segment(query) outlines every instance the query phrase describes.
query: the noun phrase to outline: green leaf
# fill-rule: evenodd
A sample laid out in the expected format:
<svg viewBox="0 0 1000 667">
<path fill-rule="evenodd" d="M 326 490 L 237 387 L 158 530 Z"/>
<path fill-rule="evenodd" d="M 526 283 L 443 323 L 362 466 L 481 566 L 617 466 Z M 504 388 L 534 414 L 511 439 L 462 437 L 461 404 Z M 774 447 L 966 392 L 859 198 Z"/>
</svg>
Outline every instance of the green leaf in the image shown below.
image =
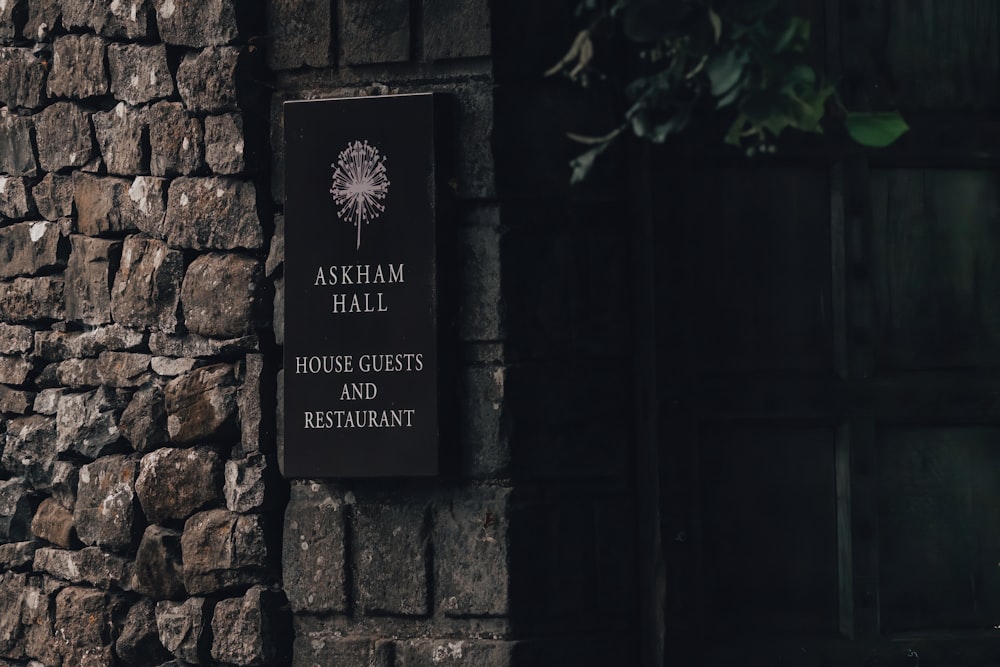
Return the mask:
<svg viewBox="0 0 1000 667">
<path fill-rule="evenodd" d="M 774 49 L 774 53 L 780 54 L 787 50 L 791 50 L 797 52 L 804 50 L 805 46 L 809 41 L 811 29 L 811 25 L 809 20 L 799 17 L 793 17 L 789 20 L 789 24 Z"/>
<path fill-rule="evenodd" d="M 708 17 L 713 29 L 714 40 L 717 45 L 721 39 L 722 29 L 722 20 L 718 13 L 713 8 L 709 7 L 708 10 Z"/>
<path fill-rule="evenodd" d="M 872 147 L 885 147 L 892 144 L 910 129 L 907 123 L 898 112 L 852 112 L 847 115 L 845 123 L 848 132 L 852 139 L 863 146 Z"/>
<path fill-rule="evenodd" d="M 722 96 L 731 90 L 739 81 L 742 75 L 744 66 L 747 61 L 747 55 L 741 52 L 733 51 L 727 51 L 710 58 L 706 65 L 705 69 L 710 81 L 712 94 L 716 96 Z"/>
<path fill-rule="evenodd" d="M 585 152 L 573 159 L 570 163 L 572 171 L 570 179 L 571 184 L 577 184 L 583 181 L 589 173 L 592 168 L 597 157 L 607 149 L 611 142 L 609 141 Z"/>
</svg>

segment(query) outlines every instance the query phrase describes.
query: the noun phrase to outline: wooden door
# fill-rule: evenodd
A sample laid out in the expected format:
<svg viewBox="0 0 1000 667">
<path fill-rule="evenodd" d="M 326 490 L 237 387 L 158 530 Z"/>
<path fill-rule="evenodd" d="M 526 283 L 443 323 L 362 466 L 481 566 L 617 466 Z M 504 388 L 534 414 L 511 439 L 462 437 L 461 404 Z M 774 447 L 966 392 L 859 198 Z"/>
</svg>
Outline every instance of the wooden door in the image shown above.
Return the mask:
<svg viewBox="0 0 1000 667">
<path fill-rule="evenodd" d="M 1000 4 L 993 1 L 832 0 L 803 4 L 817 22 L 829 69 L 842 76 L 845 101 L 854 109 L 902 108 L 914 130 L 889 150 L 864 151 L 836 139 L 785 143 L 776 157 L 752 161 L 691 141 L 668 148 L 653 180 L 660 455 L 661 530 L 667 575 L 665 664 L 684 666 L 943 666 L 1000 665 L 1000 84 Z"/>
</svg>

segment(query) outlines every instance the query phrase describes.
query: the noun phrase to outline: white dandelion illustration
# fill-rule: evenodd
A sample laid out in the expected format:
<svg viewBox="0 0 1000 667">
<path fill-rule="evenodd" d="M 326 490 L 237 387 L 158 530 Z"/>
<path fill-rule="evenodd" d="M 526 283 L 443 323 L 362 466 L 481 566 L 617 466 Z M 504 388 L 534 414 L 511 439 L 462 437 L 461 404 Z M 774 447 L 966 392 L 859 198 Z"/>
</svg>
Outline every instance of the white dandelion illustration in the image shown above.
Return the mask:
<svg viewBox="0 0 1000 667">
<path fill-rule="evenodd" d="M 385 167 L 385 156 L 381 155 L 377 149 L 366 141 L 353 141 L 339 154 L 337 162 L 331 165 L 334 169 L 332 184 L 330 191 L 338 208 L 338 217 L 355 225 L 357 229 L 357 248 L 360 248 L 362 223 L 366 224 L 377 218 L 385 209 L 384 201 L 390 184 Z"/>
</svg>

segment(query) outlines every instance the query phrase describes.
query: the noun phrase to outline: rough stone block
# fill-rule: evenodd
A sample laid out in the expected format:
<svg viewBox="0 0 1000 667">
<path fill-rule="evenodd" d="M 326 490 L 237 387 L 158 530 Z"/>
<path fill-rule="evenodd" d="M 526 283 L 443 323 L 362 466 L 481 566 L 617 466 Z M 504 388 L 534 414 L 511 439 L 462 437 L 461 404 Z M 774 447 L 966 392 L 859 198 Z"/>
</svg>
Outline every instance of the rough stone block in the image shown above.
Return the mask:
<svg viewBox="0 0 1000 667">
<path fill-rule="evenodd" d="M 191 663 L 202 664 L 210 649 L 210 634 L 207 630 L 211 614 L 211 605 L 205 598 L 193 597 L 183 602 L 161 601 L 156 603 L 156 623 L 161 644 L 177 658 Z"/>
<path fill-rule="evenodd" d="M 0 172 L 16 176 L 36 176 L 38 169 L 38 165 L 33 141 L 34 123 L 31 117 L 16 115 L 5 105 L 0 110 Z"/>
<path fill-rule="evenodd" d="M 42 546 L 42 543 L 35 541 L 25 541 L 23 542 L 17 542 L 0 544 L 0 571 L 22 570 L 31 566 L 33 562 L 35 552 Z"/>
<path fill-rule="evenodd" d="M 15 40 L 23 35 L 22 28 L 26 19 L 27 9 L 25 0 L 10 0 L 0 6 L 0 40 L 8 41 Z"/>
<path fill-rule="evenodd" d="M 56 320 L 64 317 L 63 297 L 64 283 L 63 279 L 55 276 L 46 276 L 37 278 L 16 278 L 12 281 L 0 284 L 0 319 L 14 323 L 41 320 Z"/>
<path fill-rule="evenodd" d="M 423 7 L 424 56 L 431 60 L 485 56 L 490 55 L 490 8 L 487 0 L 425 0 Z"/>
<path fill-rule="evenodd" d="M 187 54 L 181 62 L 177 72 L 177 88 L 188 110 L 195 112 L 205 112 L 214 113 L 238 109 L 237 86 L 238 71 L 241 58 L 241 49 L 234 47 L 217 47 Z"/>
<path fill-rule="evenodd" d="M 30 195 L 30 188 L 25 178 L 19 177 L 14 177 L 0 176 L 0 215 L 9 219 L 25 219 L 35 212 L 35 207 Z"/>
<path fill-rule="evenodd" d="M 234 512 L 242 513 L 257 512 L 270 509 L 273 504 L 273 492 L 277 481 L 273 464 L 269 465 L 265 456 L 258 454 L 242 459 L 226 460 L 224 476 L 224 492 L 227 508 Z"/>
<path fill-rule="evenodd" d="M 107 629 L 113 626 L 113 608 L 111 599 L 107 593 L 90 588 L 72 586 L 63 589 L 56 595 L 55 614 L 55 627 L 61 640 L 60 650 L 64 665 L 78 665 L 90 667 L 113 664 L 111 645 L 111 634 Z"/>
<path fill-rule="evenodd" d="M 74 451 L 88 458 L 93 459 L 119 449 L 118 442 L 121 436 L 117 425 L 121 410 L 120 400 L 105 386 L 99 389 L 84 393 L 64 394 L 59 400 L 56 419 L 57 433 L 56 445 L 59 451 Z"/>
<path fill-rule="evenodd" d="M 0 322 L 0 354 L 16 354 L 28 352 L 33 348 L 34 342 L 33 333 L 31 329 L 25 326 L 13 325 Z"/>
<path fill-rule="evenodd" d="M 28 17 L 24 29 L 24 35 L 26 39 L 32 39 L 38 42 L 51 41 L 51 31 L 61 19 L 62 11 L 59 0 L 32 0 L 28 5 Z"/>
<path fill-rule="evenodd" d="M 177 358 L 165 356 L 157 356 L 152 359 L 151 364 L 152 370 L 157 374 L 164 377 L 175 377 L 186 373 L 201 365 L 198 360 L 190 357 L 182 358 Z"/>
<path fill-rule="evenodd" d="M 229 175 L 238 174 L 246 168 L 245 149 L 242 115 L 234 113 L 206 117 L 204 122 L 205 134 L 205 161 L 215 174 Z"/>
<path fill-rule="evenodd" d="M 131 236 L 126 239 L 122 253 L 121 264 L 111 292 L 111 314 L 115 321 L 125 325 L 171 332 L 176 329 L 180 289 L 184 268 L 184 260 L 181 252 L 170 249 L 163 241 L 135 236 Z"/>
<path fill-rule="evenodd" d="M 225 364 L 216 364 L 198 369 L 170 381 L 165 387 L 165 402 L 168 432 L 172 443 L 188 443 L 210 439 L 222 439 L 234 434 L 236 408 L 236 382 L 232 367 Z"/>
<path fill-rule="evenodd" d="M 78 485 L 80 464 L 73 462 L 56 460 L 52 466 L 51 477 L 49 484 L 37 486 L 36 489 L 50 493 L 52 498 L 70 511 L 74 510 Z"/>
<path fill-rule="evenodd" d="M 121 242 L 94 238 L 73 234 L 70 238 L 72 249 L 65 273 L 66 288 L 66 315 L 67 319 L 93 325 L 105 324 L 111 322 L 111 297 L 109 289 L 114 268 L 118 263 L 121 251 Z"/>
<path fill-rule="evenodd" d="M 274 281 L 273 323 L 276 344 L 280 345 L 284 345 L 285 296 L 285 277 L 281 276 Z"/>
<path fill-rule="evenodd" d="M 15 107 L 38 108 L 44 103 L 45 97 L 46 64 L 28 48 L 2 47 L 0 51 L 0 105 Z"/>
<path fill-rule="evenodd" d="M 59 254 L 60 230 L 58 224 L 46 222 L 25 222 L 0 228 L 0 256 L 3 260 L 0 264 L 0 278 L 8 278 L 24 275 L 33 275 L 45 269 L 64 263 Z"/>
<path fill-rule="evenodd" d="M 47 82 L 49 96 L 83 99 L 108 93 L 108 82 L 106 72 L 106 53 L 107 41 L 95 35 L 85 34 L 64 36 L 54 39 L 52 68 Z"/>
<path fill-rule="evenodd" d="M 196 514 L 186 521 L 181 539 L 185 589 L 191 595 L 214 594 L 261 582 L 270 564 L 266 545 L 263 518 L 259 515 L 240 515 L 219 508 Z"/>
<path fill-rule="evenodd" d="M 134 487 L 139 468 L 139 460 L 121 455 L 106 457 L 82 467 L 80 473 L 77 499 L 74 515 L 78 536 L 87 545 L 98 546 L 110 551 L 127 551 L 134 547 L 143 529 L 141 512 L 138 511 Z"/>
<path fill-rule="evenodd" d="M 110 352 L 101 352 L 98 361 L 98 367 L 102 383 L 107 386 L 118 388 L 133 388 L 141 386 L 151 379 L 149 371 L 150 367 L 151 356 L 145 353 Z"/>
<path fill-rule="evenodd" d="M 272 237 L 269 252 L 265 266 L 265 272 L 267 277 L 273 277 L 276 271 L 283 266 L 285 253 L 284 230 L 284 216 L 277 213 L 274 217 L 274 233 Z"/>
<path fill-rule="evenodd" d="M 32 415 L 8 420 L 7 424 L 6 443 L 3 449 L 2 461 L 5 468 L 13 474 L 23 477 L 35 487 L 40 489 L 50 484 L 58 451 L 55 442 L 55 419 L 40 415 Z"/>
<path fill-rule="evenodd" d="M 240 368 L 239 378 L 242 382 L 238 391 L 237 400 L 241 430 L 241 444 L 244 455 L 271 449 L 271 444 L 267 439 L 267 435 L 264 431 L 264 418 L 261 405 L 262 397 L 262 389 L 261 385 L 264 372 L 264 355 L 258 354 L 248 354 Z"/>
<path fill-rule="evenodd" d="M 258 585 L 250 588 L 243 597 L 223 600 L 216 605 L 212 619 L 213 641 L 211 649 L 211 656 L 220 662 L 242 666 L 261 666 L 274 664 L 279 654 L 279 637 L 275 634 L 281 632 L 280 617 L 283 600 L 281 595 L 262 586 Z"/>
<path fill-rule="evenodd" d="M 25 603 L 22 608 L 21 621 L 24 634 L 24 653 L 44 665 L 57 665 L 62 664 L 61 646 L 64 642 L 62 638 L 56 639 L 52 627 L 55 614 L 55 599 L 58 592 L 65 587 L 62 583 L 50 577 L 44 576 L 28 576 Z"/>
<path fill-rule="evenodd" d="M 260 341 L 256 335 L 245 336 L 240 338 L 219 340 L 192 334 L 181 336 L 173 336 L 157 332 L 151 332 L 149 339 L 149 348 L 155 355 L 198 358 L 205 357 L 231 356 L 260 350 Z"/>
<path fill-rule="evenodd" d="M 271 37 L 268 53 L 268 64 L 272 70 L 283 70 L 294 69 L 302 66 L 323 67 L 331 64 L 331 36 L 332 28 L 331 3 L 323 0 L 278 0 L 267 3 L 267 23 L 268 33 Z"/>
<path fill-rule="evenodd" d="M 256 208 L 256 196 L 253 184 L 222 177 L 194 178 L 180 177 L 173 181 L 169 189 L 165 225 L 166 240 L 171 246 L 180 248 L 229 250 L 239 248 L 257 249 L 263 247 L 263 232 Z"/>
<path fill-rule="evenodd" d="M 73 182 L 71 177 L 63 175 L 49 173 L 31 189 L 31 195 L 40 215 L 50 221 L 54 221 L 72 215 L 74 199 Z"/>
<path fill-rule="evenodd" d="M 316 483 L 293 483 L 289 502 L 285 512 L 282 562 L 284 587 L 293 612 L 346 612 L 347 600 L 345 578 L 345 539 L 344 498 L 341 492 L 327 485 Z"/>
<path fill-rule="evenodd" d="M 0 383 L 12 385 L 24 385 L 33 369 L 33 364 L 27 359 L 20 357 L 14 357 L 2 356 L 0 359 Z"/>
<path fill-rule="evenodd" d="M 48 361 L 57 361 L 61 359 L 96 356 L 104 351 L 132 351 L 144 345 L 145 339 L 141 331 L 126 328 L 120 325 L 111 325 L 80 332 L 39 331 L 35 335 L 35 354 Z"/>
<path fill-rule="evenodd" d="M 339 35 L 344 61 L 351 65 L 408 61 L 410 55 L 410 3 L 406 0 L 391 0 L 375 3 L 358 0 L 346 0 L 340 4 L 340 28 Z"/>
<path fill-rule="evenodd" d="M 167 661 L 172 656 L 160 642 L 158 630 L 156 623 L 155 603 L 146 599 L 140 599 L 129 609 L 115 644 L 115 652 L 119 660 L 132 667 L 143 667 L 147 665 L 156 665 Z"/>
<path fill-rule="evenodd" d="M 356 551 L 353 564 L 357 571 L 358 601 L 366 613 L 420 616 L 429 613 L 427 572 L 428 540 L 427 511 L 422 506 L 356 505 L 355 512 Z M 391 571 L 391 578 L 385 575 Z"/>
<path fill-rule="evenodd" d="M 436 588 L 435 598 L 447 616 L 500 616 L 508 613 L 508 540 L 507 536 L 509 489 L 488 488 L 461 492 L 446 506 L 437 507 L 435 513 L 434 543 L 435 547 L 434 567 Z"/>
<path fill-rule="evenodd" d="M 145 530 L 136 553 L 134 573 L 131 586 L 134 591 L 154 599 L 174 599 L 184 596 L 182 556 L 180 537 L 181 532 L 155 525 L 150 525 Z"/>
<path fill-rule="evenodd" d="M 36 511 L 31 523 L 31 532 L 35 537 L 68 549 L 73 546 L 75 535 L 72 512 L 51 497 L 43 500 Z"/>
<path fill-rule="evenodd" d="M 62 385 L 72 388 L 80 388 L 95 387 L 101 384 L 102 380 L 97 359 L 70 359 L 63 362 L 50 364 L 43 369 L 36 382 L 40 387 L 47 388 Z"/>
<path fill-rule="evenodd" d="M 136 391 L 121 417 L 120 426 L 122 434 L 132 445 L 133 449 L 140 452 L 148 452 L 168 442 L 163 388 L 158 385 L 150 383 Z"/>
<path fill-rule="evenodd" d="M 503 338 L 501 318 L 501 292 L 500 231 L 494 227 L 470 226 L 461 231 L 458 255 L 462 258 L 459 333 L 462 340 L 499 340 Z"/>
<path fill-rule="evenodd" d="M 32 409 L 35 396 L 34 392 L 18 390 L 4 385 L 0 385 L 0 413 L 25 415 Z"/>
<path fill-rule="evenodd" d="M 39 162 L 44 170 L 54 172 L 65 167 L 79 167 L 88 163 L 94 154 L 94 144 L 92 135 L 90 114 L 72 102 L 58 102 L 47 107 L 34 117 L 38 150 Z"/>
<path fill-rule="evenodd" d="M 257 260 L 233 254 L 209 253 L 194 260 L 188 268 L 183 281 L 181 300 L 185 324 L 189 330 L 197 334 L 220 337 L 235 337 L 250 333 L 253 328 L 257 293 L 262 273 L 261 263 Z"/>
<path fill-rule="evenodd" d="M 146 112 L 129 107 L 122 101 L 111 111 L 95 113 L 92 119 L 98 146 L 109 174 L 124 175 L 141 174 L 148 170 L 149 155 L 147 154 L 144 138 L 147 128 Z"/>
<path fill-rule="evenodd" d="M 0 574 L 0 608 L 4 609 L 4 614 L 0 615 L 0 655 L 11 656 L 19 656 L 21 645 L 21 632 L 20 621 L 26 594 L 27 575 L 8 572 Z"/>
<path fill-rule="evenodd" d="M 116 0 L 109 4 L 104 0 L 61 0 L 62 14 L 62 24 L 68 28 L 89 28 L 106 37 L 136 39 L 148 38 L 151 12 L 150 3 L 145 0 Z"/>
<path fill-rule="evenodd" d="M 234 0 L 154 0 L 157 22 L 161 38 L 165 43 L 193 47 L 200 47 L 226 44 L 234 40 L 238 35 L 238 28 L 236 20 L 236 9 Z"/>
<path fill-rule="evenodd" d="M 160 176 L 189 175 L 201 169 L 204 139 L 201 121 L 189 115 L 181 103 L 171 102 L 158 102 L 149 109 L 150 170 L 153 175 Z"/>
<path fill-rule="evenodd" d="M 0 481 L 0 542 L 18 542 L 30 539 L 30 526 L 33 512 L 32 489 L 23 478 L 13 478 Z"/>
<path fill-rule="evenodd" d="M 500 363 L 485 365 L 477 365 L 466 369 L 463 374 L 462 408 L 460 420 L 460 433 L 463 455 L 462 471 L 475 478 L 505 477 L 510 464 L 511 455 L 507 421 L 504 410 L 505 369 Z"/>
<path fill-rule="evenodd" d="M 132 105 L 136 105 L 171 96 L 175 91 L 174 82 L 167 61 L 166 47 L 161 44 L 146 46 L 135 44 L 111 44 L 108 48 L 108 62 L 111 79 L 111 91 L 115 98 Z"/>
<path fill-rule="evenodd" d="M 514 655 L 515 643 L 506 641 L 447 639 L 442 640 L 420 639 L 396 642 L 394 653 L 394 667 L 436 667 L 440 665 L 459 667 L 508 667 L 514 663 Z"/>
<path fill-rule="evenodd" d="M 223 465 L 216 450 L 208 447 L 198 447 L 191 449 L 164 448 L 156 450 L 143 456 L 136 488 L 140 503 L 147 518 L 152 522 L 160 524 L 173 521 L 183 521 L 196 512 L 210 506 L 221 504 L 222 498 Z"/>
<path fill-rule="evenodd" d="M 127 587 L 131 577 L 131 563 L 121 557 L 106 553 L 97 547 L 87 547 L 77 551 L 52 548 L 42 548 L 36 552 L 34 569 L 72 583 L 83 583 L 104 589 Z"/>
<path fill-rule="evenodd" d="M 73 175 L 74 198 L 78 216 L 77 224 L 80 233 L 96 236 L 139 230 L 147 231 L 155 236 L 161 235 L 165 210 L 163 202 L 166 183 L 163 179 L 140 176 L 132 180 L 114 177 L 103 177 L 77 171 Z"/>
</svg>

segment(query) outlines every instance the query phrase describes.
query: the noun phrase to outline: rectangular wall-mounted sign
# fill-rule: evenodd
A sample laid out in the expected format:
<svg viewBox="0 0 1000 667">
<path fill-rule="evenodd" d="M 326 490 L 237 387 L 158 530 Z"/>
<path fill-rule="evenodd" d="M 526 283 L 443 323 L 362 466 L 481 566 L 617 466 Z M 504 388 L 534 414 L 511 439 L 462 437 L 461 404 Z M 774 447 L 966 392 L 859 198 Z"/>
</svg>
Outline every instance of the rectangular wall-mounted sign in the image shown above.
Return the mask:
<svg viewBox="0 0 1000 667">
<path fill-rule="evenodd" d="M 285 140 L 285 231 L 284 472 L 287 477 L 368 477 L 433 475 L 438 471 L 438 381 L 434 129 L 434 95 L 423 94 L 290 102 L 284 104 Z"/>
</svg>

